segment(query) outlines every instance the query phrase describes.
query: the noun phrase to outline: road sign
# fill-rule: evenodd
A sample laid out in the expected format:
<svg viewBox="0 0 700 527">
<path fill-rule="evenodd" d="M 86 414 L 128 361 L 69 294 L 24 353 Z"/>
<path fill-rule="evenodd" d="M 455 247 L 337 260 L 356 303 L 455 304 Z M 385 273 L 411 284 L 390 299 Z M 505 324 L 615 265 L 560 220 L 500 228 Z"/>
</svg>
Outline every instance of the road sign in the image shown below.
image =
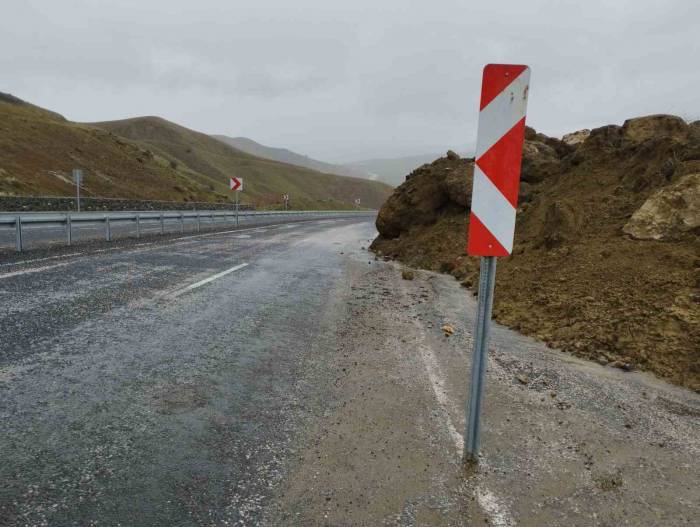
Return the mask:
<svg viewBox="0 0 700 527">
<path fill-rule="evenodd" d="M 82 184 L 83 176 L 83 171 L 80 169 L 73 169 L 72 172 L 73 179 L 76 186 L 76 201 L 77 211 L 80 212 L 80 185 Z"/>
<path fill-rule="evenodd" d="M 489 64 L 484 68 L 478 128 L 467 253 L 478 256 L 508 256 L 512 250 L 518 194 L 527 101 L 529 87 L 530 69 L 523 65 Z"/>
<path fill-rule="evenodd" d="M 232 177 L 231 179 L 230 177 L 230 190 L 235 191 L 242 191 L 243 189 L 243 179 L 241 178 Z"/>
<path fill-rule="evenodd" d="M 477 311 L 472 359 L 471 381 L 464 441 L 464 460 L 477 460 L 480 445 L 481 411 L 483 398 L 489 333 L 492 308 L 497 256 L 508 256 L 512 250 L 523 144 L 524 140 L 526 110 L 529 87 L 530 69 L 523 65 L 489 64 L 484 68 L 483 75 L 470 217 L 467 250 L 470 255 L 481 256 Z"/>
</svg>

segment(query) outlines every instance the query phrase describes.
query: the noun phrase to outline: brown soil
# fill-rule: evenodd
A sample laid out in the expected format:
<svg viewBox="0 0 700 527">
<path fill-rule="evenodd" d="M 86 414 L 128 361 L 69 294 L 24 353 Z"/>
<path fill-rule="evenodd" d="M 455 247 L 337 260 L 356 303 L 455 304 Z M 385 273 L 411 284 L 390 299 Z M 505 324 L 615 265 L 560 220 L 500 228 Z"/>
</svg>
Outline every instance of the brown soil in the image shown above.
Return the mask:
<svg viewBox="0 0 700 527">
<path fill-rule="evenodd" d="M 623 227 L 647 199 L 689 174 L 700 172 L 700 121 L 689 125 L 674 116 L 653 116 L 629 120 L 622 126 L 607 126 L 592 131 L 581 143 L 570 145 L 527 129 L 515 245 L 512 256 L 499 259 L 494 314 L 495 320 L 578 356 L 619 367 L 648 370 L 688 388 L 700 391 L 700 294 L 700 242 L 697 228 L 676 232 L 662 240 L 637 240 L 623 233 Z M 377 222 L 380 235 L 371 246 L 377 253 L 415 266 L 453 274 L 466 287 L 474 288 L 478 282 L 478 259 L 464 255 L 468 220 L 464 210 L 470 200 L 472 160 L 459 159 L 452 154 L 414 171 L 381 209 Z"/>
</svg>

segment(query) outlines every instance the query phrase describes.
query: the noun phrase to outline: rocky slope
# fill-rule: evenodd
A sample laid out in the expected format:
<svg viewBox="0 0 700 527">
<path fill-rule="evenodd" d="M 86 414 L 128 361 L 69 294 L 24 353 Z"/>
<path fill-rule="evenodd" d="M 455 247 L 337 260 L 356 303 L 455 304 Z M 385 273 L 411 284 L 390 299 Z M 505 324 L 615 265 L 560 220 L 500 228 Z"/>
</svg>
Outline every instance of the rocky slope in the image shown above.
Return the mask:
<svg viewBox="0 0 700 527">
<path fill-rule="evenodd" d="M 571 353 L 622 368 L 648 370 L 695 390 L 700 390 L 700 238 L 699 193 L 700 169 L 700 121 L 689 124 L 675 116 L 659 115 L 627 120 L 622 126 L 611 125 L 571 135 L 561 141 L 527 129 L 525 144 L 514 255 L 499 259 L 494 314 L 499 321 Z M 376 221 L 380 235 L 371 246 L 379 255 L 398 259 L 411 265 L 451 273 L 471 289 L 478 283 L 478 259 L 465 256 L 466 236 L 473 161 L 450 154 L 414 171 L 386 202 Z"/>
</svg>

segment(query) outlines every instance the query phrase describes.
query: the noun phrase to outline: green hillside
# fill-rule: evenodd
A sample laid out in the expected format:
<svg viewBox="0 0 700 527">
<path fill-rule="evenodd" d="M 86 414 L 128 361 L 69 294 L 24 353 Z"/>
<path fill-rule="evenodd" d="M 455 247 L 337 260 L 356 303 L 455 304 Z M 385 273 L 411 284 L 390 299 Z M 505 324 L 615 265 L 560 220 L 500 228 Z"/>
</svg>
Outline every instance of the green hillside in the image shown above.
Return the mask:
<svg viewBox="0 0 700 527">
<path fill-rule="evenodd" d="M 188 200 L 215 200 L 219 190 L 221 199 L 225 198 L 226 187 L 215 181 L 193 177 L 191 171 L 172 168 L 168 160 L 155 154 L 147 148 L 124 139 L 102 129 L 70 122 L 59 115 L 32 105 L 6 94 L 0 94 L 0 195 L 66 196 L 75 193 L 70 171 L 74 168 L 82 168 L 86 174 L 83 192 L 85 196 L 119 197 L 135 199 Z"/>
<path fill-rule="evenodd" d="M 317 207 L 322 208 L 346 208 L 351 206 L 356 198 L 360 198 L 363 206 L 378 208 L 391 193 L 391 187 L 378 182 L 317 172 L 306 168 L 257 157 L 238 150 L 208 135 L 194 131 L 157 117 L 140 117 L 123 120 L 91 124 L 147 146 L 160 155 L 223 184 L 232 176 L 242 177 L 245 181 L 243 199 L 261 206 L 266 206 L 278 203 L 283 192 L 289 194 L 293 208 Z"/>
<path fill-rule="evenodd" d="M 82 192 L 84 196 L 184 201 L 224 201 L 232 199 L 228 187 L 228 178 L 233 175 L 245 178 L 245 190 L 240 201 L 261 206 L 274 206 L 280 203 L 282 193 L 290 194 L 293 208 L 350 208 L 357 197 L 365 207 L 378 208 L 392 191 L 388 186 L 370 181 L 321 173 L 311 170 L 255 157 L 237 150 L 208 136 L 155 117 L 148 117 L 101 123 L 85 124 L 70 122 L 60 115 L 30 104 L 10 95 L 0 93 L 0 195 L 35 196 L 71 196 L 75 191 L 71 176 L 72 168 L 83 168 L 85 176 Z"/>
</svg>

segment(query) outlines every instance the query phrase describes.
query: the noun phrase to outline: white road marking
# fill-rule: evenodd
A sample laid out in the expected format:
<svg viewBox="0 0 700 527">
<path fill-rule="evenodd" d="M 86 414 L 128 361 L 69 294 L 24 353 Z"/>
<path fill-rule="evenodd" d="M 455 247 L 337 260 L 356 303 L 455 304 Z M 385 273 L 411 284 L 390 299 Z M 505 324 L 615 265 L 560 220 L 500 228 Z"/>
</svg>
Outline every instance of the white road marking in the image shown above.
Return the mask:
<svg viewBox="0 0 700 527">
<path fill-rule="evenodd" d="M 419 352 L 429 378 L 431 386 L 437 401 L 444 414 L 448 431 L 459 454 L 463 456 L 464 444 L 463 436 L 457 430 L 450 416 L 448 407 L 452 406 L 445 388 L 444 378 L 435 355 L 430 347 L 421 343 L 419 347 Z M 491 524 L 497 527 L 511 527 L 515 525 L 507 508 L 497 496 L 482 484 L 475 483 L 474 492 L 477 501 L 490 520 Z M 485 460 L 481 460 L 482 465 L 486 465 Z"/>
<path fill-rule="evenodd" d="M 176 298 L 185 293 L 209 283 L 222 277 L 248 266 L 248 263 L 243 263 L 221 272 L 213 275 L 205 279 L 199 281 L 184 288 L 178 290 L 168 295 L 172 298 Z"/>
<path fill-rule="evenodd" d="M 247 239 L 251 238 L 251 235 L 242 234 L 240 235 L 235 236 L 235 238 L 240 239 Z"/>
<path fill-rule="evenodd" d="M 446 390 L 443 376 L 436 358 L 432 350 L 429 346 L 420 343 L 418 349 L 429 379 L 433 391 L 439 405 L 444 412 L 447 423 L 447 428 L 450 436 L 458 451 L 462 453 L 464 447 L 463 442 L 463 437 L 457 430 L 453 423 L 447 406 L 451 406 Z"/>
<path fill-rule="evenodd" d="M 36 273 L 45 271 L 69 265 L 72 262 L 66 262 L 58 264 L 36 268 L 28 269 L 20 271 L 16 271 L 0 275 L 0 279 L 4 279 L 26 274 Z"/>
<path fill-rule="evenodd" d="M 86 253 L 80 252 L 71 253 L 60 255 L 35 259 L 31 260 L 26 260 L 11 262 L 0 264 L 0 267 L 20 265 L 49 260 L 58 259 L 81 255 Z"/>
<path fill-rule="evenodd" d="M 509 527 L 515 525 L 510 516 L 507 509 L 503 505 L 500 499 L 489 490 L 482 485 L 478 485 L 475 490 L 476 498 L 480 506 L 489 517 L 492 525 L 499 527 Z"/>
<path fill-rule="evenodd" d="M 417 343 L 419 354 L 424 366 L 433 392 L 439 407 L 443 414 L 448 432 L 461 458 L 464 450 L 464 437 L 459 433 L 452 420 L 450 410 L 457 412 L 457 407 L 450 399 L 446 389 L 445 378 L 440 368 L 438 360 L 431 347 L 424 342 L 424 330 L 419 321 L 413 321 L 421 336 L 421 341 Z M 500 498 L 479 481 L 480 477 L 476 475 L 473 481 L 473 491 L 478 504 L 488 517 L 491 524 L 497 527 L 512 527 L 516 525 L 507 507 Z M 483 458 L 479 461 L 484 469 L 489 463 Z"/>
</svg>

